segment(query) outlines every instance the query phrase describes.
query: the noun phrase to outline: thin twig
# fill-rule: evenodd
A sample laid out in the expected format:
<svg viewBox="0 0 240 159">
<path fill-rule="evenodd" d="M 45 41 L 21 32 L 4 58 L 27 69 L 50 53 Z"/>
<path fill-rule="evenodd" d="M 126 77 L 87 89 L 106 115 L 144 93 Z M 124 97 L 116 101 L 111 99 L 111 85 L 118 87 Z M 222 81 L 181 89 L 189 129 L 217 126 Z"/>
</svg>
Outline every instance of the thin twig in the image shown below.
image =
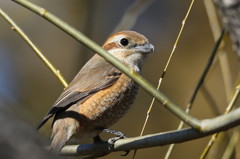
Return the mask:
<svg viewBox="0 0 240 159">
<path fill-rule="evenodd" d="M 54 74 L 64 87 L 67 87 L 68 84 L 64 78 L 61 74 L 60 71 L 56 69 L 53 65 L 43 54 L 37 47 L 30 39 L 22 30 L 6 13 L 0 8 L 0 15 L 12 26 L 12 30 L 16 31 L 20 36 L 33 50 L 36 54 L 44 63 L 52 72 Z"/>
<path fill-rule="evenodd" d="M 207 65 L 206 65 L 202 75 L 201 76 L 201 77 L 196 86 L 191 97 L 187 106 L 187 108 L 186 112 L 189 112 L 198 92 L 198 91 L 204 82 L 205 79 L 207 74 L 209 71 L 211 67 L 213 62 L 218 49 L 222 41 L 225 31 L 224 29 L 223 29 L 218 39 L 215 44 L 214 48 L 208 60 Z"/>
<path fill-rule="evenodd" d="M 226 96 L 228 101 L 230 100 L 233 93 L 233 85 L 234 87 L 232 80 L 230 64 L 228 59 L 228 55 L 224 49 L 224 48 L 225 45 L 223 41 L 219 49 L 218 57 L 220 65 L 220 67 L 222 72 L 222 76 L 224 84 L 224 88 L 226 93 Z M 213 1 L 205 0 L 204 1 L 204 2 L 206 10 L 210 24 L 211 30 L 215 41 L 217 41 L 219 35 L 221 31 L 221 27 L 218 21 L 218 17 L 214 6 Z"/>
<path fill-rule="evenodd" d="M 80 32 L 71 26 L 55 16 L 42 7 L 37 6 L 37 5 L 26 0 L 14 0 L 12 1 L 16 2 L 33 11 L 39 15 L 43 17 L 61 29 L 80 42 L 91 49 L 92 51 L 96 52 L 105 59 L 127 75 L 131 78 L 144 89 L 150 94 L 155 97 L 156 97 L 157 100 L 161 102 L 164 107 L 165 107 L 189 125 L 197 130 L 202 131 L 200 123 L 197 119 L 186 113 L 178 106 L 169 99 L 162 93 L 156 89 L 156 88 L 140 75 L 132 70 L 110 54 L 107 53 L 102 47 L 98 45 Z"/>
<path fill-rule="evenodd" d="M 194 0 L 192 0 L 185 16 L 182 22 L 182 24 L 179 32 L 177 36 L 176 40 L 174 44 L 171 52 L 164 69 L 160 78 L 158 82 L 157 90 L 159 90 L 163 79 L 166 73 L 171 60 L 174 53 L 178 44 L 180 38 L 182 34 L 182 32 L 186 23 L 186 22 L 191 10 L 194 3 Z M 141 131 L 140 136 L 142 136 L 144 132 L 145 128 L 149 118 L 152 108 L 156 98 L 154 97 L 152 100 L 148 110 L 147 113 L 143 127 Z M 136 153 L 136 152 L 135 150 L 133 157 L 134 159 L 134 157 Z"/>
</svg>

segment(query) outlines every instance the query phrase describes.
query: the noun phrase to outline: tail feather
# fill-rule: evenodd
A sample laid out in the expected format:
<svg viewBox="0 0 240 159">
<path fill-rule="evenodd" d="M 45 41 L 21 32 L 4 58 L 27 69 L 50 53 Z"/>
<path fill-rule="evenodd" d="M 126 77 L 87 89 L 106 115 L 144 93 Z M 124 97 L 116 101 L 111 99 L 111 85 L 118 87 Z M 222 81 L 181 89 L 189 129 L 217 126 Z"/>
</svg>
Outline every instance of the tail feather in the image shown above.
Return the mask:
<svg viewBox="0 0 240 159">
<path fill-rule="evenodd" d="M 39 124 L 36 129 L 39 130 L 50 118 L 54 115 L 52 114 L 48 114 L 48 115 L 44 117 L 44 118 Z"/>
</svg>

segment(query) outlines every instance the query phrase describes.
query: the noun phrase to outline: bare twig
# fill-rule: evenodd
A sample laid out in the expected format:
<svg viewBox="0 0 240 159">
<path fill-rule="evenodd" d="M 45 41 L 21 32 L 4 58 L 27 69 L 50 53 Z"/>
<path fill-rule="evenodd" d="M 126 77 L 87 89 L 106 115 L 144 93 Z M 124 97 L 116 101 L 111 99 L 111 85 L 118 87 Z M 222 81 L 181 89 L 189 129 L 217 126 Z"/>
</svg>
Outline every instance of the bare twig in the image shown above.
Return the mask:
<svg viewBox="0 0 240 159">
<path fill-rule="evenodd" d="M 174 53 L 178 44 L 180 38 L 185 25 L 187 19 L 189 15 L 194 2 L 194 0 L 192 0 L 187 12 L 182 22 L 182 25 L 178 34 L 176 40 L 174 44 L 171 52 L 167 62 L 160 78 L 158 84 L 157 89 L 159 90 L 163 79 L 166 73 L 171 60 Z M 143 128 L 140 135 L 142 135 L 144 131 L 146 125 L 151 111 L 154 103 L 155 102 L 155 98 L 153 98 L 151 103 L 147 112 L 147 114 Z"/>
<path fill-rule="evenodd" d="M 204 82 L 207 74 L 209 71 L 211 67 L 216 54 L 219 47 L 222 41 L 225 31 L 224 29 L 223 29 L 217 41 L 216 42 L 212 52 L 208 60 L 207 65 L 206 65 L 204 70 L 195 88 L 191 97 L 187 106 L 186 112 L 189 112 L 195 99 L 198 92 L 198 91 Z"/>
<path fill-rule="evenodd" d="M 220 65 L 220 69 L 221 67 L 223 81 L 227 99 L 228 101 L 231 99 L 233 92 L 233 85 L 234 87 L 232 80 L 230 64 L 228 59 L 228 55 L 224 49 L 225 43 L 224 45 L 224 40 L 221 44 L 221 45 L 219 48 L 218 58 Z M 205 0 L 204 1 L 204 2 L 206 10 L 210 24 L 211 30 L 215 41 L 217 41 L 219 35 L 221 31 L 221 27 L 218 20 L 219 20 L 214 6 L 213 1 Z"/>
<path fill-rule="evenodd" d="M 182 25 L 178 34 L 176 40 L 174 44 L 171 52 L 164 69 L 161 76 L 160 77 L 159 81 L 158 82 L 157 90 L 159 90 L 163 79 L 166 73 L 171 60 L 174 53 L 178 44 L 178 42 L 181 36 L 183 30 L 186 23 L 186 21 L 189 15 L 191 10 L 194 3 L 194 0 L 192 0 L 190 4 L 186 14 L 182 22 Z M 154 96 L 151 102 L 148 110 L 147 113 L 143 126 L 141 131 L 140 136 L 142 136 L 146 127 L 148 120 L 150 116 L 151 111 L 153 107 L 154 103 L 156 99 Z M 168 157 L 170 154 L 173 147 L 173 145 L 172 144 L 170 148 L 169 148 L 165 158 L 169 158 Z M 137 152 L 137 150 L 135 150 L 133 155 L 133 159 L 134 159 Z"/>
<path fill-rule="evenodd" d="M 68 84 L 67 83 L 63 76 L 61 75 L 60 71 L 55 68 L 52 64 L 43 54 L 38 48 L 30 39 L 14 21 L 0 8 L 0 15 L 12 26 L 12 30 L 16 31 L 20 36 L 20 37 L 24 39 L 24 40 L 33 50 L 37 55 L 44 63 L 52 72 L 54 74 L 64 87 L 67 87 Z"/>
</svg>

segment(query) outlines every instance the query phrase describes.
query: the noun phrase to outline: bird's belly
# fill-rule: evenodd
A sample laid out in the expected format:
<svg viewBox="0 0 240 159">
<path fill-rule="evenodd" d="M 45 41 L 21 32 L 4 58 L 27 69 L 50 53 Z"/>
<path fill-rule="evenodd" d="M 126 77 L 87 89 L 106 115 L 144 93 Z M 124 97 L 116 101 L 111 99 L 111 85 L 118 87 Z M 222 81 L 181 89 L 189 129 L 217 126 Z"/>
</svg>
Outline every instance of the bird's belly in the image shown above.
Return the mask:
<svg viewBox="0 0 240 159">
<path fill-rule="evenodd" d="M 117 122 L 129 109 L 135 98 L 135 94 L 132 93 L 134 92 L 125 92 L 127 93 L 123 96 L 125 97 L 121 97 L 119 98 L 123 98 L 118 101 L 105 111 L 104 111 L 100 114 L 99 115 L 94 122 L 94 125 L 98 125 L 104 127 L 102 128 L 107 128 Z"/>
<path fill-rule="evenodd" d="M 94 129 L 98 127 L 105 128 L 107 128 L 119 120 L 127 111 L 130 107 L 130 106 L 133 102 L 137 93 L 138 86 L 134 83 L 131 79 L 124 75 L 124 77 L 120 78 L 118 82 L 117 81 L 115 85 L 113 85 L 109 88 L 101 91 L 95 94 L 90 98 L 83 103 L 80 107 L 80 114 L 84 114 L 84 115 L 88 120 L 89 123 L 86 125 L 82 125 L 80 122 L 80 127 L 89 127 L 89 129 Z"/>
</svg>

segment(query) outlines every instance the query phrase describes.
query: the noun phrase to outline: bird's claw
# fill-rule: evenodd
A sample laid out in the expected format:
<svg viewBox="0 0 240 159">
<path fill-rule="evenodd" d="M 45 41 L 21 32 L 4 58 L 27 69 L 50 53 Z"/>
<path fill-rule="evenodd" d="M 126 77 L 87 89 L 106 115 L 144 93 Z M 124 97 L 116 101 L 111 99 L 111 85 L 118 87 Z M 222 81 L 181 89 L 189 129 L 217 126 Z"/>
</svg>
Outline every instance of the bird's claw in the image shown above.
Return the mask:
<svg viewBox="0 0 240 159">
<path fill-rule="evenodd" d="M 123 133 L 118 131 L 115 131 L 115 135 L 118 135 L 115 137 L 111 138 L 108 140 L 108 144 L 112 145 L 112 147 L 113 147 L 116 141 L 120 139 L 124 139 L 128 137 Z"/>
<path fill-rule="evenodd" d="M 108 140 L 108 144 L 111 146 L 109 147 L 113 147 L 116 141 L 120 139 L 124 139 L 123 138 L 122 136 L 119 136 L 111 138 Z"/>
<path fill-rule="evenodd" d="M 116 141 L 120 139 L 124 139 L 128 137 L 124 134 L 122 133 L 118 135 L 120 135 L 121 136 L 117 136 L 109 139 L 108 142 L 109 146 L 111 149 L 114 148 L 114 145 Z M 120 155 L 122 156 L 127 156 L 128 155 L 130 151 L 125 151 L 125 153 L 123 154 Z"/>
<path fill-rule="evenodd" d="M 107 141 L 110 149 L 113 149 L 114 147 L 115 142 L 120 139 L 124 139 L 128 137 L 123 133 L 122 132 L 110 129 L 100 128 L 97 129 L 100 130 L 104 132 L 110 133 L 116 135 L 116 137 L 111 138 Z M 125 151 L 125 153 L 120 156 L 124 156 L 128 155 L 130 151 Z M 99 140 L 99 136 L 96 136 L 94 140 L 98 141 Z"/>
</svg>

